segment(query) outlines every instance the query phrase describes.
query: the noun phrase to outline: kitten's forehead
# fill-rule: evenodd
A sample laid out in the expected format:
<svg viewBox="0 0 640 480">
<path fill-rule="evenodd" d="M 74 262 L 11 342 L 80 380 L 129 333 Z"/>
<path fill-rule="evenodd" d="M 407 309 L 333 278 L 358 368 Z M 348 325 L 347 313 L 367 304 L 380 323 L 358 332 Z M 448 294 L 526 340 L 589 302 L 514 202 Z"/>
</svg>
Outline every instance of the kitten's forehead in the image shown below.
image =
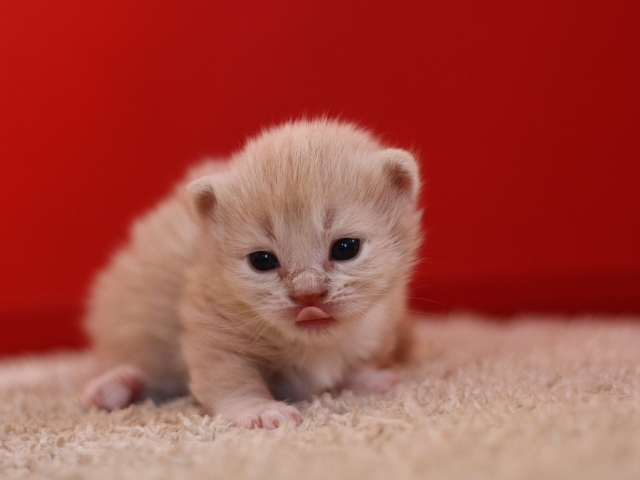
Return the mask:
<svg viewBox="0 0 640 480">
<path fill-rule="evenodd" d="M 241 211 L 243 217 L 260 227 L 268 236 L 279 237 L 295 228 L 307 235 L 339 227 L 345 220 L 357 212 L 361 214 L 370 207 L 371 200 L 361 185 L 368 183 L 363 174 L 358 175 L 338 169 L 331 174 L 321 168 L 310 168 L 304 171 L 304 175 L 297 174 L 289 169 L 275 169 L 263 169 L 261 182 L 255 180 L 244 183 L 244 188 L 234 188 L 234 208 Z"/>
<path fill-rule="evenodd" d="M 299 267 L 305 262 L 319 262 L 327 256 L 326 243 L 336 236 L 348 236 L 363 231 L 358 228 L 363 219 L 372 217 L 367 207 L 353 192 L 353 188 L 336 188 L 331 184 L 319 185 L 317 179 L 313 186 L 299 184 L 289 181 L 278 181 L 257 182 L 250 188 L 241 188 L 241 183 L 235 183 L 225 190 L 224 198 L 220 198 L 220 206 L 223 213 L 227 241 L 232 242 L 240 255 L 251 249 L 275 249 Z"/>
<path fill-rule="evenodd" d="M 250 214 L 251 219 L 256 227 L 260 229 L 263 234 L 273 241 L 289 241 L 295 244 L 302 242 L 307 243 L 314 240 L 321 240 L 323 236 L 335 223 L 335 214 L 331 215 L 334 210 L 323 201 L 311 202 L 306 198 L 302 198 L 294 195 L 293 198 L 261 202 L 260 207 Z"/>
<path fill-rule="evenodd" d="M 219 209 L 224 210 L 225 224 L 234 226 L 234 237 L 257 235 L 268 240 L 295 244 L 326 243 L 326 235 L 334 233 L 346 235 L 356 231 L 364 222 L 370 225 L 378 207 L 376 203 L 383 183 L 378 153 L 382 147 L 367 133 L 348 125 L 325 122 L 315 122 L 287 126 L 271 131 L 249 143 L 245 150 L 236 155 L 231 168 L 222 185 L 218 185 Z"/>
</svg>

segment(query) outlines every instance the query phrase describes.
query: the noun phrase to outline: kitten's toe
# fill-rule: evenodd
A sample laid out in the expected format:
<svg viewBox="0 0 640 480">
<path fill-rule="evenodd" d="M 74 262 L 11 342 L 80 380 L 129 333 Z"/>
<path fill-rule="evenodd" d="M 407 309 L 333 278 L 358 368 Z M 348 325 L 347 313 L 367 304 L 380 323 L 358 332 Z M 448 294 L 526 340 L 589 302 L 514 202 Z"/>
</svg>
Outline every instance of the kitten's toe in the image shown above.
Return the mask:
<svg viewBox="0 0 640 480">
<path fill-rule="evenodd" d="M 235 423 L 237 426 L 249 429 L 258 428 L 264 428 L 268 430 L 277 428 L 288 422 L 294 422 L 297 426 L 302 420 L 302 416 L 296 408 L 281 402 L 277 402 L 273 401 L 266 404 L 259 405 L 255 407 L 233 414 L 224 415 Z"/>
<path fill-rule="evenodd" d="M 396 373 L 389 369 L 383 369 L 379 370 L 371 368 L 365 368 L 354 374 L 345 384 L 343 388 L 350 390 L 357 395 L 380 394 L 387 392 L 400 381 Z"/>
<path fill-rule="evenodd" d="M 123 408 L 136 401 L 141 397 L 144 386 L 143 373 L 135 367 L 128 365 L 123 365 L 113 369 L 94 379 L 88 383 L 84 390 L 80 399 L 81 406 L 86 410 L 92 407 L 108 410 L 113 410 Z"/>
<path fill-rule="evenodd" d="M 294 407 L 289 405 L 276 403 L 276 404 L 268 407 L 263 410 L 260 415 L 263 428 L 269 429 L 275 429 L 287 422 L 293 422 L 297 425 L 302 422 L 302 417 L 298 410 Z"/>
</svg>

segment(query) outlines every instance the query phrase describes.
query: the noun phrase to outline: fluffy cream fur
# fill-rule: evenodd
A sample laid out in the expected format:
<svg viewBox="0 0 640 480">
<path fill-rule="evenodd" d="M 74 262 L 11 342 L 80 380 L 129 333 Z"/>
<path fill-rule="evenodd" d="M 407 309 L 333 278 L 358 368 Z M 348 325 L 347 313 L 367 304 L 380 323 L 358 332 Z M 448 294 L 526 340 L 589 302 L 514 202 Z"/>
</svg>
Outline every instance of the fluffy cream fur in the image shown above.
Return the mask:
<svg viewBox="0 0 640 480">
<path fill-rule="evenodd" d="M 116 254 L 111 265 L 100 275 L 94 287 L 87 323 L 103 373 L 86 387 L 83 403 L 110 409 L 122 407 L 140 398 L 178 395 L 190 390 L 210 413 L 219 414 L 243 426 L 272 428 L 301 418 L 295 407 L 277 400 L 298 400 L 330 389 L 348 388 L 361 393 L 387 391 L 397 381 L 392 371 L 379 368 L 390 363 L 410 337 L 406 332 L 406 287 L 419 239 L 420 213 L 416 204 L 420 184 L 416 162 L 408 152 L 384 147 L 374 136 L 349 124 L 322 120 L 289 123 L 262 133 L 226 162 L 210 162 L 194 169 L 174 194 L 134 225 L 129 244 Z M 344 237 L 361 240 L 359 255 L 347 261 L 330 260 L 333 242 Z M 247 257 L 258 250 L 276 254 L 280 267 L 261 272 L 252 267 Z M 296 320 L 304 309 L 306 316 L 326 313 L 334 320 L 327 328 L 305 329 Z"/>
</svg>

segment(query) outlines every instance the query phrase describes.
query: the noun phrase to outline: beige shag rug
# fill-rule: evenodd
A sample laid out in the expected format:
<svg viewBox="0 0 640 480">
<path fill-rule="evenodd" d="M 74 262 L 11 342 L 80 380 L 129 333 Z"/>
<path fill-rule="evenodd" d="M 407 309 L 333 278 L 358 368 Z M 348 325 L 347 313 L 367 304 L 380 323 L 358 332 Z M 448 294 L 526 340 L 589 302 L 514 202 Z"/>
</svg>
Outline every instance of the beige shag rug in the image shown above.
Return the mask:
<svg viewBox="0 0 640 480">
<path fill-rule="evenodd" d="M 275 431 L 242 430 L 200 414 L 190 398 L 182 398 L 161 406 L 145 403 L 112 413 L 97 411 L 81 413 L 74 396 L 91 370 L 91 359 L 84 352 L 15 359 L 0 363 L 0 479 L 149 479 L 392 479 L 640 479 L 640 318 L 600 318 L 547 319 L 523 317 L 499 324 L 467 315 L 452 315 L 444 319 L 426 320 L 419 325 L 419 355 L 411 365 L 400 370 L 405 382 L 383 396 L 355 397 L 348 391 L 335 398 L 327 394 L 299 404 L 305 420 L 298 428 L 289 425 Z"/>
</svg>

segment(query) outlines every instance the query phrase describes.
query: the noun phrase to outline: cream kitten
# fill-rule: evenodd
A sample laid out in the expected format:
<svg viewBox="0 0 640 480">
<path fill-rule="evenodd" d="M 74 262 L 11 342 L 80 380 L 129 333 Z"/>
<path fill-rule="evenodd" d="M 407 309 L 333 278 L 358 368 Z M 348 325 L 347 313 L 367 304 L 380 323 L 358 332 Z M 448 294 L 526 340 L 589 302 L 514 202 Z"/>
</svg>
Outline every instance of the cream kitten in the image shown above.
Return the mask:
<svg viewBox="0 0 640 480">
<path fill-rule="evenodd" d="M 103 374 L 88 384 L 81 400 L 85 407 L 120 408 L 144 397 L 160 398 L 192 392 L 209 413 L 221 415 L 243 427 L 274 428 L 287 421 L 301 421 L 297 408 L 275 399 L 293 401 L 324 391 L 345 388 L 361 393 L 382 393 L 396 384 L 396 375 L 388 368 L 409 340 L 406 318 L 406 288 L 419 240 L 420 212 L 416 205 L 420 182 L 416 162 L 406 151 L 384 147 L 369 133 L 349 124 L 326 120 L 291 122 L 261 133 L 227 162 L 209 162 L 192 171 L 174 194 L 133 225 L 130 242 L 115 255 L 110 266 L 96 279 L 86 322 Z"/>
</svg>

